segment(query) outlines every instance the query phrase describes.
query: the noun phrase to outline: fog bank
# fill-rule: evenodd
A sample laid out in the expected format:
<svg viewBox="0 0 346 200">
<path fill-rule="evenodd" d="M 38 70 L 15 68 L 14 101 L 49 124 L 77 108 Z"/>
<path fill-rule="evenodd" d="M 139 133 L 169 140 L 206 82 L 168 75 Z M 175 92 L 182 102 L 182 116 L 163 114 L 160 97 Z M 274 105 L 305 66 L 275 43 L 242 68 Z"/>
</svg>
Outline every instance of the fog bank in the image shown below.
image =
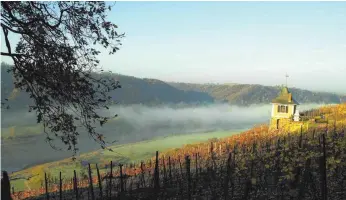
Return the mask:
<svg viewBox="0 0 346 200">
<path fill-rule="evenodd" d="M 108 110 L 101 111 L 104 115 L 113 116 L 117 113 L 119 117 L 109 121 L 102 127 L 96 129 L 105 135 L 106 141 L 110 142 L 116 140 L 116 144 L 121 144 L 145 140 L 160 136 L 166 136 L 174 134 L 188 134 L 214 131 L 221 130 L 235 130 L 251 128 L 254 124 L 268 123 L 270 118 L 271 109 L 271 105 L 255 105 L 247 107 L 242 107 L 223 104 L 216 104 L 212 105 L 189 108 L 174 108 L 167 106 L 154 107 L 149 107 L 141 105 L 125 106 L 113 106 Z M 63 151 L 54 151 L 44 140 L 46 135 L 43 134 L 26 138 L 18 138 L 14 140 L 2 140 L 2 155 L 1 160 L 3 169 L 12 171 L 21 169 L 25 166 L 43 162 L 53 161 L 71 156 L 73 152 Z M 25 125 L 35 123 L 36 119 L 34 114 L 28 113 L 12 113 L 8 115 L 2 115 L 2 126 Z M 77 143 L 81 153 L 92 151 L 101 147 L 96 143 L 81 129 L 81 133 Z M 322 106 L 321 104 L 308 104 L 297 107 L 301 111 Z M 55 145 L 59 147 L 64 147 L 59 140 L 56 140 Z"/>
</svg>

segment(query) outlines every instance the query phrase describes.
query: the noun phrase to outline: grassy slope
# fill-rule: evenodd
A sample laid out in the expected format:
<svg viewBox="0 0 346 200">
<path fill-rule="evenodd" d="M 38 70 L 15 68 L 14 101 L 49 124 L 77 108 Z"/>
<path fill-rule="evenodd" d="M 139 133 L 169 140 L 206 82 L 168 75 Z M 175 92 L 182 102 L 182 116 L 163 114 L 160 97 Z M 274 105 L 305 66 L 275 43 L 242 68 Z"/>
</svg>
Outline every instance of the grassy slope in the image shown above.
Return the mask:
<svg viewBox="0 0 346 200">
<path fill-rule="evenodd" d="M 75 168 L 79 174 L 82 168 L 80 164 L 82 160 L 92 163 L 105 164 L 111 161 L 124 163 L 127 162 L 138 162 L 142 160 L 146 160 L 154 156 L 156 151 L 165 151 L 174 148 L 178 148 L 184 145 L 194 143 L 205 141 L 212 138 L 220 138 L 229 136 L 241 132 L 242 130 L 231 132 L 226 131 L 222 132 L 199 133 L 187 135 L 180 135 L 158 138 L 152 140 L 122 145 L 119 145 L 111 147 L 114 152 L 111 152 L 107 150 L 100 150 L 84 154 L 78 157 L 75 162 L 71 162 L 71 158 L 58 161 L 35 166 L 12 174 L 10 179 L 17 178 L 21 178 L 10 182 L 12 186 L 14 186 L 15 190 L 19 191 L 30 188 L 32 189 L 37 188 L 41 185 L 39 180 L 42 176 L 43 171 L 48 171 L 53 177 L 57 177 L 61 170 L 63 177 L 71 177 Z M 28 180 L 25 179 L 37 174 L 41 174 Z"/>
</svg>

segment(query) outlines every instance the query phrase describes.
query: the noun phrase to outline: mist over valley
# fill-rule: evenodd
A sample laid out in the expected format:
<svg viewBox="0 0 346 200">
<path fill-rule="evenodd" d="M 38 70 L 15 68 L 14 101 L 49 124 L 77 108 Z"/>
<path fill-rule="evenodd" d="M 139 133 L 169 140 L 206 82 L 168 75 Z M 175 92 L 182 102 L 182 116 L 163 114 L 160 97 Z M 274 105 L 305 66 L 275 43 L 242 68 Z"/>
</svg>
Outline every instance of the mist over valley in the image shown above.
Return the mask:
<svg viewBox="0 0 346 200">
<path fill-rule="evenodd" d="M 122 87 L 111 92 L 112 101 L 117 102 L 107 110 L 100 111 L 103 115 L 111 117 L 117 114 L 116 118 L 110 120 L 101 127 L 96 125 L 98 131 L 103 134 L 108 145 L 122 144 L 152 139 L 156 137 L 162 137 L 180 134 L 188 134 L 221 131 L 230 131 L 247 129 L 257 124 L 269 122 L 271 108 L 270 101 L 280 93 L 280 86 L 268 86 L 245 84 L 202 84 L 166 82 L 156 79 L 140 78 L 118 74 L 101 73 L 94 76 L 109 76 L 119 81 Z M 2 169 L 14 171 L 40 163 L 52 161 L 72 156 L 72 152 L 67 150 L 58 138 L 53 141 L 51 145 L 64 150 L 60 151 L 54 150 L 46 141 L 46 134 L 42 134 L 42 125 L 36 123 L 37 119 L 35 113 L 28 113 L 28 106 L 34 104 L 26 92 L 15 89 L 12 74 L 7 72 L 11 65 L 1 63 L 1 92 L 2 100 L 9 108 L 3 107 L 1 120 L 2 134 Z M 344 96 L 326 92 L 314 92 L 295 88 L 290 89 L 296 100 L 300 103 L 299 110 L 314 108 L 324 104 L 332 104 L 339 103 L 345 100 Z M 79 128 L 80 135 L 78 141 L 79 154 L 99 149 L 100 145 L 87 135 L 84 129 Z"/>
<path fill-rule="evenodd" d="M 203 106 L 183 107 L 162 106 L 152 107 L 141 105 L 135 105 L 127 106 L 119 105 L 110 107 L 110 109 L 100 112 L 106 116 L 113 116 L 118 113 L 118 117 L 112 119 L 101 127 L 98 127 L 98 131 L 104 135 L 106 141 L 113 145 L 123 144 L 152 139 L 156 137 L 162 137 L 183 134 L 189 134 L 220 131 L 240 131 L 250 128 L 256 124 L 268 123 L 270 117 L 271 105 L 252 105 L 247 107 L 225 104 L 212 104 Z M 32 113 L 22 111 L 18 112 L 13 112 L 2 116 L 2 137 L 9 133 L 9 128 L 14 126 L 14 137 L 11 139 L 2 139 L 2 154 L 1 160 L 3 169 L 11 171 L 17 171 L 29 166 L 71 157 L 73 152 L 67 150 L 58 138 L 52 143 L 59 148 L 63 148 L 62 152 L 51 148 L 49 144 L 45 142 L 46 134 L 38 134 L 29 135 L 17 131 L 26 131 L 25 126 L 37 126 L 36 130 L 42 132 L 40 126 L 36 124 L 36 116 Z M 100 149 L 100 145 L 87 135 L 83 129 L 80 129 L 80 135 L 78 142 L 79 153 L 84 153 Z M 304 110 L 319 107 L 324 104 L 304 104 L 299 106 L 299 110 Z"/>
</svg>

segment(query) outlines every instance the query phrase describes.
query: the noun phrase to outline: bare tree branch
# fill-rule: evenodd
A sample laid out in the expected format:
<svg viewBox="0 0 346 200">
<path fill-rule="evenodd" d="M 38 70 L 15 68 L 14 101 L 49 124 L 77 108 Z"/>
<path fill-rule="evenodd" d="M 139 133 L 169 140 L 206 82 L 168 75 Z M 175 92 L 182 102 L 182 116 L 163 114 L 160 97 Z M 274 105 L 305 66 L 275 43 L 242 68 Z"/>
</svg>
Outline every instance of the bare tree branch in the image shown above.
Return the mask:
<svg viewBox="0 0 346 200">
<path fill-rule="evenodd" d="M 107 109 L 111 99 L 109 92 L 120 87 L 119 82 L 109 77 L 102 77 L 92 72 L 100 65 L 97 56 L 100 52 L 92 47 L 92 45 L 100 44 L 112 54 L 119 50 L 120 40 L 125 35 L 116 33 L 117 26 L 106 20 L 106 2 L 13 2 L 7 2 L 1 1 L 1 15 L 2 19 L 1 23 L 8 52 L 1 52 L 1 56 L 10 56 L 15 64 L 10 70 L 13 74 L 16 88 L 26 91 L 34 101 L 34 105 L 29 105 L 29 112 L 36 112 L 38 123 L 43 123 L 49 145 L 53 139 L 60 139 L 75 154 L 77 150 L 77 139 L 80 133 L 76 126 L 81 125 L 92 138 L 104 148 L 106 144 L 101 133 L 96 131 L 96 124 L 103 125 L 109 117 L 99 116 L 98 110 Z M 20 35 L 20 40 L 13 50 L 8 37 L 9 33 Z"/>
</svg>

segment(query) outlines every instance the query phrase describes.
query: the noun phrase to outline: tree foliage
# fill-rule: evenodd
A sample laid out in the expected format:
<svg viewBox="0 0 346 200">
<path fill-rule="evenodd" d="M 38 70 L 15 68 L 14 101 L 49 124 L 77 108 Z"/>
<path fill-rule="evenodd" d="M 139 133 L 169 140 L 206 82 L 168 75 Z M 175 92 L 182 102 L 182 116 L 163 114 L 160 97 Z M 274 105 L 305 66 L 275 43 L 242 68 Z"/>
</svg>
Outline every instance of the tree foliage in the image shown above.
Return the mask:
<svg viewBox="0 0 346 200">
<path fill-rule="evenodd" d="M 76 145 L 79 132 L 76 127 L 84 127 L 90 136 L 104 148 L 106 144 L 101 133 L 96 132 L 95 123 L 104 124 L 107 118 L 98 114 L 98 109 L 106 108 L 111 97 L 107 93 L 120 87 L 119 82 L 109 77 L 98 77 L 91 74 L 98 70 L 99 62 L 97 55 L 101 53 L 94 46 L 99 45 L 113 54 L 119 49 L 120 39 L 125 35 L 116 33 L 117 25 L 106 20 L 107 12 L 111 10 L 111 6 L 107 6 L 104 2 L 97 2 L 79 1 L 67 2 L 61 1 L 57 2 L 1 1 L 1 26 L 6 44 L 7 52 L 1 52 L 1 56 L 9 56 L 15 64 L 8 71 L 13 73 L 15 88 L 28 92 L 34 103 L 30 107 L 29 112 L 36 112 L 38 123 L 43 123 L 48 142 L 55 148 L 51 141 L 58 138 L 71 149 L 76 153 L 78 149 Z M 20 39 L 14 49 L 9 34 L 19 35 Z"/>
</svg>

